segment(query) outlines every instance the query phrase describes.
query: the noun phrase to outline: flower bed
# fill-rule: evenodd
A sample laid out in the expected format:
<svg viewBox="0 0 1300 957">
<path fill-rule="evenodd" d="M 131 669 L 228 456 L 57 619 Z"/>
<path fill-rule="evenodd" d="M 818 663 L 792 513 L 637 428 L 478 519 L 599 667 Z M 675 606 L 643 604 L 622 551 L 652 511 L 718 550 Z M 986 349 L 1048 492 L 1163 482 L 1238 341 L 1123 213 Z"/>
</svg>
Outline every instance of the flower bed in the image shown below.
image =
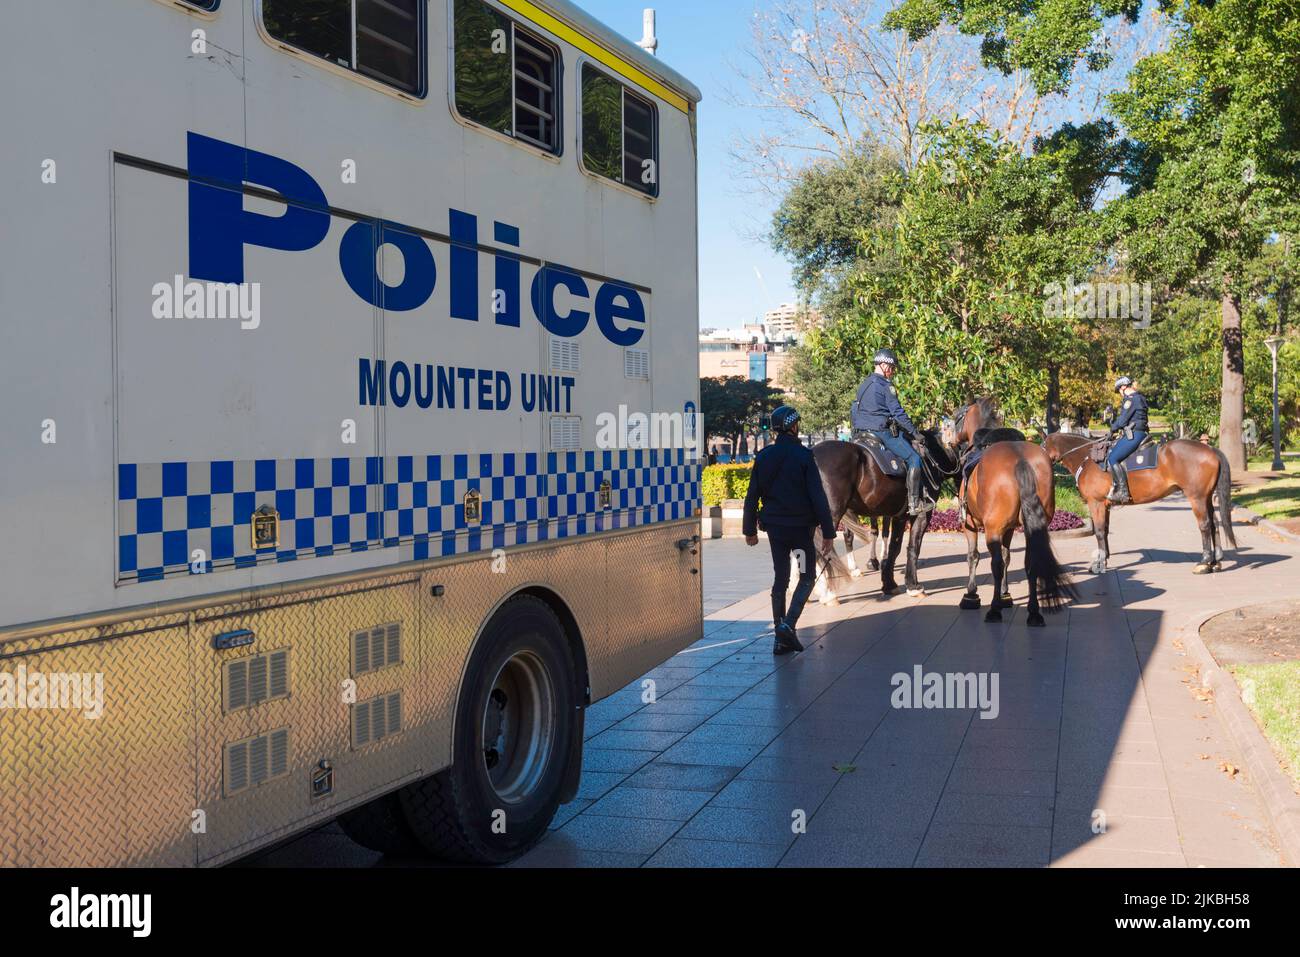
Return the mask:
<svg viewBox="0 0 1300 957">
<path fill-rule="evenodd" d="M 935 510 L 931 515 L 928 531 L 935 532 L 961 532 L 958 510 L 954 509 Z M 1069 511 L 1057 510 L 1048 529 L 1053 532 L 1080 529 L 1086 527 L 1086 523 L 1077 515 Z"/>
</svg>

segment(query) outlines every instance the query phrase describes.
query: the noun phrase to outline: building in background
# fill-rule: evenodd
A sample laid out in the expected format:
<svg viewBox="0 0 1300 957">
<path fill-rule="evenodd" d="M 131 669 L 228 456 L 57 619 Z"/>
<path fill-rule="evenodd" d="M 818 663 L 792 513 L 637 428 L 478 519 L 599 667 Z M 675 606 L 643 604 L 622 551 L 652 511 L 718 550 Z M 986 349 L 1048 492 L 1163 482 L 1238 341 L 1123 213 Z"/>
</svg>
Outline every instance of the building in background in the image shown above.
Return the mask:
<svg viewBox="0 0 1300 957">
<path fill-rule="evenodd" d="M 788 372 L 792 352 L 809 330 L 821 324 L 824 319 L 818 311 L 788 303 L 767 312 L 761 322 L 747 324 L 738 330 L 705 329 L 701 331 L 699 348 L 701 376 L 705 378 L 740 376 L 756 381 L 769 381 L 777 388 L 786 389 L 790 387 Z"/>
<path fill-rule="evenodd" d="M 823 322 L 823 317 L 819 312 L 811 308 L 790 303 L 785 303 L 765 314 L 763 326 L 769 339 L 773 341 L 780 341 L 792 338 L 801 340 L 805 333 Z"/>
<path fill-rule="evenodd" d="M 738 376 L 755 381 L 770 381 L 773 386 L 783 389 L 789 389 L 788 371 L 792 349 L 798 344 L 795 336 L 772 338 L 763 324 L 749 324 L 738 330 L 702 330 L 699 342 L 700 374 L 703 378 Z"/>
</svg>

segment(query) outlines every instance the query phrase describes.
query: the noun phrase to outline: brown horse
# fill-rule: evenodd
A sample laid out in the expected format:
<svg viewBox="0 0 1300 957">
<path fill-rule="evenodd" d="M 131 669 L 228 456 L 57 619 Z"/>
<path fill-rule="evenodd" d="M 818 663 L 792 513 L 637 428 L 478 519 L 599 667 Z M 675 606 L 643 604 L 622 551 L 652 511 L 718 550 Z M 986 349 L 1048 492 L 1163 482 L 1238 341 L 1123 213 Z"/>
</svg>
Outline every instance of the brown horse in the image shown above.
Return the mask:
<svg viewBox="0 0 1300 957">
<path fill-rule="evenodd" d="M 1054 554 L 1048 530 L 1056 508 L 1052 464 L 1045 450 L 1028 442 L 1003 441 L 990 446 L 963 483 L 959 494 L 964 504 L 964 531 L 967 544 L 969 574 L 967 590 L 960 604 L 963 609 L 980 608 L 977 583 L 978 535 L 982 529 L 991 555 L 994 598 L 985 620 L 992 623 L 1002 621 L 1001 609 L 1012 604 L 1005 585 L 1012 538 L 1017 527 L 1025 528 L 1025 559 L 1029 590 L 1027 625 L 1042 628 L 1045 624 L 1039 603 L 1050 612 L 1058 611 L 1075 594 L 1066 572 Z M 956 426 L 950 421 L 944 428 L 943 442 L 951 448 L 956 448 Z"/>
<path fill-rule="evenodd" d="M 1025 441 L 1025 436 L 1017 430 L 1003 427 L 1003 421 L 994 398 L 986 396 L 976 399 L 959 411 L 945 423 L 945 429 L 952 429 L 948 436 L 959 455 L 969 449 L 978 440 L 985 445 L 1000 441 Z"/>
<path fill-rule="evenodd" d="M 883 519 L 888 544 L 880 563 L 882 593 L 895 594 L 898 588 L 894 573 L 908 519 L 906 489 L 902 479 L 891 477 L 882 472 L 868 452 L 855 442 L 829 441 L 818 445 L 813 449 L 834 522 L 872 542 L 874 536 L 854 519 L 859 516 Z M 921 544 L 929 523 L 929 512 L 912 519 L 908 548 L 905 581 L 908 594 L 916 596 L 925 594 L 916 576 Z M 822 602 L 835 602 L 827 572 L 822 581 Z M 851 550 L 852 536 L 845 535 Z"/>
<path fill-rule="evenodd" d="M 1195 441 L 1179 439 L 1160 447 L 1158 467 L 1130 473 L 1130 488 L 1133 505 L 1159 501 L 1178 488 L 1187 496 L 1201 532 L 1203 548 L 1201 562 L 1195 568 L 1196 575 L 1210 573 L 1221 567 L 1223 555 L 1219 535 L 1233 548 L 1237 547 L 1231 519 L 1231 469 L 1226 457 L 1219 450 Z M 1088 504 L 1098 546 L 1089 569 L 1095 574 L 1104 574 L 1109 556 L 1108 532 L 1111 502 L 1106 498 L 1112 487 L 1110 476 L 1090 456 L 1090 450 L 1097 442 L 1087 437 L 1065 433 L 1049 435 L 1043 446 L 1050 458 L 1074 474 L 1080 493 Z M 1219 515 L 1216 523 L 1213 500 L 1217 493 L 1219 501 Z"/>
</svg>

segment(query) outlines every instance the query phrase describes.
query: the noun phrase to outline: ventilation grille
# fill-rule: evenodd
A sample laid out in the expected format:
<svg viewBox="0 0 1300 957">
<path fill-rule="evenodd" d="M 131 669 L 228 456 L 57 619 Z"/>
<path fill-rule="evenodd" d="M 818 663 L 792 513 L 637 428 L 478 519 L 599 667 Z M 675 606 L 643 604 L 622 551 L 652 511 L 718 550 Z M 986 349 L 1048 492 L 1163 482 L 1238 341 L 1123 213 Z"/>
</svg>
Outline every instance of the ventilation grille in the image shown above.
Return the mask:
<svg viewBox="0 0 1300 957">
<path fill-rule="evenodd" d="M 550 358 L 550 364 L 552 371 L 574 373 L 580 372 L 581 362 L 581 348 L 578 341 L 553 337 L 549 340 Z"/>
<path fill-rule="evenodd" d="M 224 792 L 227 797 L 287 775 L 289 754 L 289 728 L 282 728 L 261 735 L 226 744 L 224 751 Z"/>
<path fill-rule="evenodd" d="M 353 674 L 358 676 L 402 664 L 401 633 L 400 623 L 393 623 L 354 633 L 352 639 Z"/>
<path fill-rule="evenodd" d="M 581 446 L 581 417 L 553 416 L 550 422 L 550 446 L 553 451 L 560 451 L 579 450 Z"/>
<path fill-rule="evenodd" d="M 625 377 L 629 379 L 650 379 L 650 359 L 648 350 L 638 349 L 626 349 L 624 353 L 625 363 Z"/>
<path fill-rule="evenodd" d="M 285 649 L 230 661 L 224 665 L 224 709 L 226 713 L 254 707 L 266 701 L 289 697 L 289 650 Z"/>
<path fill-rule="evenodd" d="M 378 742 L 402 731 L 402 714 L 401 691 L 389 694 L 357 703 L 352 706 L 352 722 L 353 748 L 358 749 Z"/>
</svg>

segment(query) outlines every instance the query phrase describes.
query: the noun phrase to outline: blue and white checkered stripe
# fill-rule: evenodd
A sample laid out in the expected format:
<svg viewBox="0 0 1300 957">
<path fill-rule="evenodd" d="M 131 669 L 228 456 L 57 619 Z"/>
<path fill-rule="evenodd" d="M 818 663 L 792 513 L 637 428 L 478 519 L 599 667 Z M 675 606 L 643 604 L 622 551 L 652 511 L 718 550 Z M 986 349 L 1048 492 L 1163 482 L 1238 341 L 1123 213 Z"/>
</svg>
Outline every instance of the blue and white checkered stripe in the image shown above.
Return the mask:
<svg viewBox="0 0 1300 957">
<path fill-rule="evenodd" d="M 700 464 L 689 462 L 683 450 L 632 450 L 624 451 L 494 454 L 121 464 L 118 471 L 118 582 L 125 583 L 307 559 L 384 548 L 399 548 L 399 560 L 424 560 L 693 517 L 700 500 Z M 268 504 L 280 515 L 280 547 L 254 551 L 249 536 L 253 513 Z M 465 521 L 463 499 L 474 489 L 482 498 L 482 525 L 470 527 Z M 606 479 L 611 483 L 611 509 L 600 509 L 599 491 Z"/>
</svg>

